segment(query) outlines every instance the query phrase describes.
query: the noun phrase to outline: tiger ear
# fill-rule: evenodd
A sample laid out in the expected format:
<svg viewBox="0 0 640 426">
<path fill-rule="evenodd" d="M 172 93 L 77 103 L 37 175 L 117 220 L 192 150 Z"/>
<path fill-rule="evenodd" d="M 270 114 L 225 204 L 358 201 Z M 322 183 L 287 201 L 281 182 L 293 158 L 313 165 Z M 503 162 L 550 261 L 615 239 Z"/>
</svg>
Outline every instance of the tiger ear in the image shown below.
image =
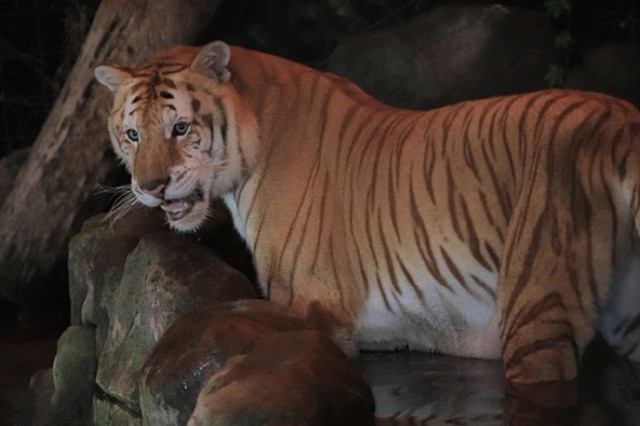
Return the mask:
<svg viewBox="0 0 640 426">
<path fill-rule="evenodd" d="M 195 71 L 216 79 L 220 83 L 224 83 L 228 81 L 230 77 L 230 73 L 227 68 L 230 58 L 230 49 L 228 45 L 221 41 L 215 41 L 203 46 L 198 54 L 191 64 L 191 68 Z"/>
<path fill-rule="evenodd" d="M 97 80 L 112 92 L 116 92 L 120 86 L 131 78 L 131 71 L 127 68 L 116 65 L 99 65 L 94 69 L 94 73 Z"/>
</svg>

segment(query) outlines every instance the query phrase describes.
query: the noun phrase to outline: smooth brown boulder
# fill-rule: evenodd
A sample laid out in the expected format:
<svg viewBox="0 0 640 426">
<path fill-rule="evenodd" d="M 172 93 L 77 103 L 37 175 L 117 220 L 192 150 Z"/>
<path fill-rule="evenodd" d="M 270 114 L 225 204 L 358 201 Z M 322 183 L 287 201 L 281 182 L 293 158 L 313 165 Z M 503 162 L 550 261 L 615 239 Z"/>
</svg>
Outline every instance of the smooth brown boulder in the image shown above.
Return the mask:
<svg viewBox="0 0 640 426">
<path fill-rule="evenodd" d="M 273 334 L 259 341 L 250 353 L 232 358 L 223 369 L 210 379 L 198 397 L 197 404 L 187 425 L 272 425 L 374 425 L 374 402 L 370 387 L 362 376 L 355 361 L 349 358 L 323 333 L 313 330 L 301 330 Z"/>
<path fill-rule="evenodd" d="M 143 417 L 149 424 L 160 425 L 186 424 L 194 408 L 198 394 L 207 380 L 225 366 L 228 360 L 235 356 L 250 352 L 257 341 L 280 331 L 299 330 L 307 327 L 304 320 L 287 307 L 271 302 L 256 299 L 206 305 L 193 312 L 185 314 L 178 318 L 157 343 L 142 369 L 139 390 L 140 404 Z"/>
</svg>

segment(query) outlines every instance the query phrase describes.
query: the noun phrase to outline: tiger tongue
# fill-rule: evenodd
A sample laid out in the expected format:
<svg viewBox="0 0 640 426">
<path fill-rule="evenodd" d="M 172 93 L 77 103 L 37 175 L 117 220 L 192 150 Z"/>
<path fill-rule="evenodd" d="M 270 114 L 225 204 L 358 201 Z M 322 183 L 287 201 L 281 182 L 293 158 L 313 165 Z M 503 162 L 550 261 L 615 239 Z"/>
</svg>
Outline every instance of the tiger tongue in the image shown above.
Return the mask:
<svg viewBox="0 0 640 426">
<path fill-rule="evenodd" d="M 175 221 L 181 219 L 189 213 L 194 206 L 194 202 L 189 200 L 183 199 L 177 200 L 166 200 L 161 204 L 161 208 L 165 211 L 170 221 Z"/>
</svg>

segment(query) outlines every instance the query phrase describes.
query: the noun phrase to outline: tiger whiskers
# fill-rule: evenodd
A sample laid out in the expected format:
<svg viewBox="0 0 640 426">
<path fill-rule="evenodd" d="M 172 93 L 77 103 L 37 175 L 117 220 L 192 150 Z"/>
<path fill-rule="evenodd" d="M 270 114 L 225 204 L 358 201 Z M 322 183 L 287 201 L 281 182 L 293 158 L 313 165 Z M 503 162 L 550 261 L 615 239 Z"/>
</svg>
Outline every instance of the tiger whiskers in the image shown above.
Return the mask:
<svg viewBox="0 0 640 426">
<path fill-rule="evenodd" d="M 108 221 L 111 227 L 117 222 L 129 213 L 147 208 L 135 196 L 129 183 L 121 186 L 100 188 L 99 193 L 103 193 L 112 194 L 115 199 L 111 208 L 105 217 L 105 221 Z"/>
</svg>

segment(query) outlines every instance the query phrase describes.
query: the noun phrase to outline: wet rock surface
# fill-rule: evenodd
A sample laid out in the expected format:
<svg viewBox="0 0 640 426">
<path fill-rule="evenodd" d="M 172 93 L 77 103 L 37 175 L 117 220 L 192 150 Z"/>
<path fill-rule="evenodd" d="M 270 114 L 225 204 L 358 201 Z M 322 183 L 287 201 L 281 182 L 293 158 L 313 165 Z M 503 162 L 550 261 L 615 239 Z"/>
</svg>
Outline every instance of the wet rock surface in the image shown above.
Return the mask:
<svg viewBox="0 0 640 426">
<path fill-rule="evenodd" d="M 148 358 L 141 372 L 140 401 L 143 416 L 150 424 L 159 425 L 186 424 L 193 411 L 198 394 L 204 383 L 214 374 L 221 370 L 232 357 L 245 354 L 251 351 L 258 340 L 279 332 L 306 329 L 305 321 L 281 305 L 257 299 L 211 305 L 207 305 L 179 317 L 164 334 Z"/>
<path fill-rule="evenodd" d="M 163 231 L 143 236 L 134 251 L 128 256 L 122 279 L 115 293 L 109 309 L 109 325 L 104 346 L 100 354 L 96 379 L 97 385 L 106 393 L 130 404 L 137 404 L 137 373 L 158 340 L 179 315 L 193 310 L 202 305 L 220 301 L 225 301 L 256 297 L 256 293 L 247 279 L 218 258 L 212 250 L 189 241 L 167 231 Z"/>
<path fill-rule="evenodd" d="M 370 388 L 360 374 L 356 364 L 351 360 L 324 334 L 314 330 L 303 330 L 277 333 L 260 340 L 249 353 L 232 358 L 222 370 L 210 378 L 198 397 L 197 404 L 187 425 L 260 425 L 264 424 L 283 425 L 374 425 L 374 404 Z"/>
<path fill-rule="evenodd" d="M 38 402 L 41 412 L 44 405 L 38 401 L 47 401 L 44 415 L 39 416 L 24 414 L 25 419 L 48 419 L 47 424 L 116 424 L 142 421 L 138 398 L 138 374 L 147 357 L 160 337 L 178 316 L 206 304 L 257 297 L 254 287 L 245 276 L 224 262 L 216 252 L 198 242 L 196 236 L 179 236 L 165 228 L 162 215 L 144 209 L 111 225 L 103 215 L 87 220 L 81 233 L 70 242 L 70 275 L 71 325 L 60 339 L 53 371 L 54 391 L 51 397 L 36 389 L 29 395 L 34 406 Z"/>
<path fill-rule="evenodd" d="M 373 401 L 370 390 L 354 361 L 349 359 L 324 335 L 310 330 L 308 323 L 286 307 L 260 299 L 249 279 L 222 259 L 219 254 L 203 242 L 219 239 L 215 234 L 200 236 L 180 236 L 166 229 L 161 216 L 149 211 L 142 211 L 130 215 L 111 225 L 101 216 L 90 219 L 70 244 L 70 275 L 71 325 L 60 338 L 53 369 L 43 371 L 36 376 L 22 413 L 22 425 L 92 424 L 99 425 L 128 424 L 170 425 L 187 424 L 197 406 L 209 424 L 215 424 L 217 418 L 232 422 L 249 406 L 247 424 L 262 424 L 259 419 L 270 418 L 274 412 L 284 414 L 283 418 L 272 418 L 270 424 L 297 424 L 307 420 L 320 424 L 340 424 L 347 414 L 365 424 L 373 422 Z M 218 415 L 211 411 L 211 402 L 216 408 L 235 384 L 219 385 L 215 395 L 201 393 L 204 387 L 211 390 L 210 378 L 241 375 L 250 393 L 234 393 L 235 405 L 223 403 L 231 411 Z M 243 265 L 241 253 L 227 254 L 227 258 Z M 259 370 L 266 375 L 256 382 L 251 382 Z M 198 405 L 199 395 L 208 402 Z M 229 235 L 224 229 L 219 231 L 226 239 Z M 221 247 L 234 247 L 227 240 Z M 287 412 L 287 401 L 295 401 Z"/>
</svg>

